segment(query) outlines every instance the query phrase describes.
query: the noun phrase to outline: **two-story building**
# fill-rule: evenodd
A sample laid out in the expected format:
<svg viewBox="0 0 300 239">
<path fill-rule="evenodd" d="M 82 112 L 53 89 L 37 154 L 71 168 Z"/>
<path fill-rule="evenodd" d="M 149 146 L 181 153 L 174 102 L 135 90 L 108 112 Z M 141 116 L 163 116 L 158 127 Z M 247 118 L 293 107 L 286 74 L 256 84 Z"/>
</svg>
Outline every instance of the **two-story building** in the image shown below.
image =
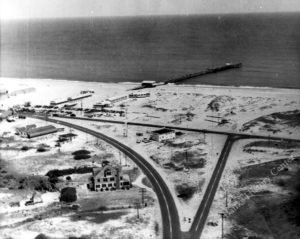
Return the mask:
<svg viewBox="0 0 300 239">
<path fill-rule="evenodd" d="M 89 189 L 96 191 L 103 191 L 123 189 L 128 189 L 132 187 L 130 180 L 129 175 L 125 174 L 122 173 L 122 171 L 121 167 L 108 165 L 103 165 L 103 167 L 99 168 L 93 168 L 91 183 L 88 186 Z"/>
</svg>

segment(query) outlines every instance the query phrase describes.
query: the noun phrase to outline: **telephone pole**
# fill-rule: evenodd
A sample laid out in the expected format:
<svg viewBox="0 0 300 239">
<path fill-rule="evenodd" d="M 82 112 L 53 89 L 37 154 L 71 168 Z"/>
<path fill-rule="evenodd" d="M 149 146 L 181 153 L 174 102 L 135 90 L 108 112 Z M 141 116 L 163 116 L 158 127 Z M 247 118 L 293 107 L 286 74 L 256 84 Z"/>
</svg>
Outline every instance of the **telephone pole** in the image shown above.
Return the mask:
<svg viewBox="0 0 300 239">
<path fill-rule="evenodd" d="M 125 126 L 123 135 L 125 136 L 123 137 L 127 137 L 128 135 L 128 115 L 127 117 L 128 111 L 127 113 L 128 110 L 126 106 L 125 111 L 125 119 L 124 126 Z"/>
<path fill-rule="evenodd" d="M 143 206 L 144 204 L 144 198 L 146 191 L 146 189 L 145 188 L 141 188 L 140 187 L 139 192 L 141 195 L 141 200 Z"/>
<path fill-rule="evenodd" d="M 224 215 L 225 217 L 224 213 L 219 213 L 221 217 L 222 222 L 221 227 L 221 239 L 224 239 Z"/>
<path fill-rule="evenodd" d="M 137 211 L 137 217 L 139 220 L 139 203 L 137 201 L 135 204 Z"/>
</svg>

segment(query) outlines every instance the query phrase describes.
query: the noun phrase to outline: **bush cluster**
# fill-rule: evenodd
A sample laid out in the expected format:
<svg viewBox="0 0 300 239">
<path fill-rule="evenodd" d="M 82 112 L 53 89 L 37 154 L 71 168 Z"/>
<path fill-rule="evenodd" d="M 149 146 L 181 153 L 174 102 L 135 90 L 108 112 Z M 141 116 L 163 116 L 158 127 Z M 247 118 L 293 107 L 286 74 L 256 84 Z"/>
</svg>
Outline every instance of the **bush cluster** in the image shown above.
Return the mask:
<svg viewBox="0 0 300 239">
<path fill-rule="evenodd" d="M 78 150 L 72 153 L 74 159 L 76 160 L 87 159 L 91 157 L 90 152 L 91 151 L 85 150 Z"/>
</svg>

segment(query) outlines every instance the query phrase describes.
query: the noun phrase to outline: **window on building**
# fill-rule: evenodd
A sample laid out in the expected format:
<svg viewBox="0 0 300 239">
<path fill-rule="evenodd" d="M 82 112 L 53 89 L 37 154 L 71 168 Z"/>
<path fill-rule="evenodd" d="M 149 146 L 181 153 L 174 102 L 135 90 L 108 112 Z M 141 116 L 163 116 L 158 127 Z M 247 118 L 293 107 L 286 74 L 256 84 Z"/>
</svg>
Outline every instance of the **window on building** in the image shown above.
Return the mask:
<svg viewBox="0 0 300 239">
<path fill-rule="evenodd" d="M 124 185 L 129 185 L 129 182 L 127 181 L 122 184 Z"/>
<path fill-rule="evenodd" d="M 106 187 L 106 184 L 102 184 L 102 187 Z"/>
<path fill-rule="evenodd" d="M 103 178 L 103 182 L 107 182 L 109 180 L 107 178 Z"/>
<path fill-rule="evenodd" d="M 108 187 L 112 187 L 112 186 L 111 182 L 109 185 L 108 183 Z"/>
<path fill-rule="evenodd" d="M 97 179 L 98 182 L 100 182 L 100 179 Z"/>
<path fill-rule="evenodd" d="M 114 181 L 115 179 L 115 177 L 111 177 L 110 180 L 110 181 Z"/>
<path fill-rule="evenodd" d="M 109 170 L 106 171 L 106 176 L 110 176 L 111 175 L 111 171 Z"/>
<path fill-rule="evenodd" d="M 100 185 L 96 185 L 96 188 L 100 188 Z"/>
<path fill-rule="evenodd" d="M 115 186 L 116 186 L 116 183 L 112 184 Z"/>
<path fill-rule="evenodd" d="M 124 179 L 122 178 L 124 177 L 120 176 L 120 180 Z"/>
</svg>

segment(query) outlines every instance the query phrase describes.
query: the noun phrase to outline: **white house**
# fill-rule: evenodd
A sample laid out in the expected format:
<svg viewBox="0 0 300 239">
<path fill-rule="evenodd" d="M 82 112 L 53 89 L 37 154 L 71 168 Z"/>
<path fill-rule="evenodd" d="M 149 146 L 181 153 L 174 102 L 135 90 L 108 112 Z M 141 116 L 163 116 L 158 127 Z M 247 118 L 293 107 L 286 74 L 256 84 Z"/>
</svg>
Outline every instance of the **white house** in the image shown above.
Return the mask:
<svg viewBox="0 0 300 239">
<path fill-rule="evenodd" d="M 152 139 L 159 142 L 166 140 L 174 139 L 176 137 L 175 132 L 174 130 L 166 128 L 164 128 L 154 131 L 152 131 L 151 135 L 151 139 Z"/>
</svg>

